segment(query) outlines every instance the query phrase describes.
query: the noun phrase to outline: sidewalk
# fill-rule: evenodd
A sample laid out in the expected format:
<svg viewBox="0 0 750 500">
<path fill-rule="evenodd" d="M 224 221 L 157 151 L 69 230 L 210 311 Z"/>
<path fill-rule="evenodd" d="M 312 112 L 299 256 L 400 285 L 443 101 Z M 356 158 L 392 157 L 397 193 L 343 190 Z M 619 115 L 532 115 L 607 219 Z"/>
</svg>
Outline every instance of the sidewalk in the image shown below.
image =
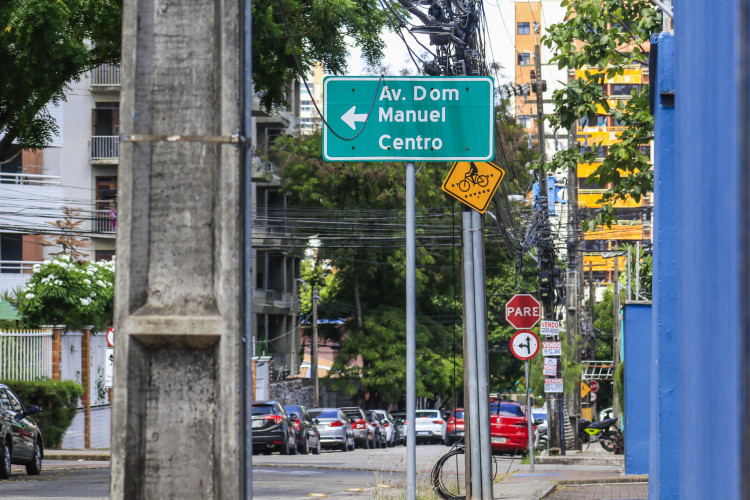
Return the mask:
<svg viewBox="0 0 750 500">
<path fill-rule="evenodd" d="M 61 450 L 55 449 L 44 449 L 44 460 L 51 460 L 78 461 L 110 461 L 110 449 L 65 449 Z"/>
<path fill-rule="evenodd" d="M 594 448 L 584 452 L 570 451 L 564 456 L 536 456 L 534 472 L 530 472 L 530 464 L 523 464 L 495 483 L 493 492 L 494 498 L 501 499 L 511 498 L 521 500 L 535 500 L 548 498 L 558 500 L 579 500 L 588 499 L 647 498 L 647 475 L 624 475 L 624 455 L 614 455 Z"/>
</svg>

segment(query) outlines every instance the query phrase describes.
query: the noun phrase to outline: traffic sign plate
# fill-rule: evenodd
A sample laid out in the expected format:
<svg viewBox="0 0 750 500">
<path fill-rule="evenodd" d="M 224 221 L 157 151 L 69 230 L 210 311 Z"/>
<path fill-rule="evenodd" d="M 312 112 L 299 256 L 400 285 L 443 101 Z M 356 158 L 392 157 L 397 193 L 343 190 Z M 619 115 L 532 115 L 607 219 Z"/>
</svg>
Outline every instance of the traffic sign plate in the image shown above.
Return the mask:
<svg viewBox="0 0 750 500">
<path fill-rule="evenodd" d="M 505 174 L 504 170 L 490 162 L 456 162 L 443 183 L 442 190 L 472 208 L 481 213 L 485 212 L 501 181 Z"/>
<path fill-rule="evenodd" d="M 533 332 L 529 331 L 524 331 L 522 330 L 513 335 L 510 345 L 512 354 L 521 360 L 527 360 L 533 358 L 538 353 L 539 347 L 539 340 Z"/>
<path fill-rule="evenodd" d="M 541 315 L 541 304 L 533 295 L 522 293 L 513 296 L 506 304 L 506 319 L 515 329 L 525 329 L 533 327 L 540 319 Z"/>
<path fill-rule="evenodd" d="M 113 348 L 114 346 L 114 336 L 115 328 L 111 326 L 106 333 L 105 337 L 109 348 Z"/>
<path fill-rule="evenodd" d="M 324 78 L 323 113 L 328 126 L 323 127 L 323 157 L 330 161 L 385 161 L 392 160 L 415 161 L 448 161 L 463 160 L 488 161 L 494 157 L 494 80 L 488 77 L 369 77 L 332 76 Z"/>
<path fill-rule="evenodd" d="M 591 391 L 593 392 L 597 392 L 599 389 L 600 385 L 598 381 L 594 380 L 590 380 L 588 383 L 589 386 Z"/>
</svg>

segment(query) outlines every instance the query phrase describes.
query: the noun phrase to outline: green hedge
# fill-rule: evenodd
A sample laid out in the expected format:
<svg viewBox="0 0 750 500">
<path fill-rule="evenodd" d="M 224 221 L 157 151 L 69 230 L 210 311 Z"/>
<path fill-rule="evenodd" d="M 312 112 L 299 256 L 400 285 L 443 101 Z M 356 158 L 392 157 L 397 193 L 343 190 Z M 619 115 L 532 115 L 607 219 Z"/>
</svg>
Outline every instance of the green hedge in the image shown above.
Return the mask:
<svg viewBox="0 0 750 500">
<path fill-rule="evenodd" d="M 615 389 L 617 393 L 618 399 L 618 405 L 621 417 L 620 422 L 624 423 L 624 379 L 625 363 L 621 362 L 618 367 L 614 374 L 615 382 Z"/>
<path fill-rule="evenodd" d="M 82 386 L 72 381 L 56 381 L 52 380 L 32 381 L 5 380 L 1 382 L 10 387 L 21 400 L 24 406 L 36 406 L 40 408 L 41 412 L 33 417 L 41 428 L 45 448 L 58 448 L 65 432 L 71 424 L 78 408 L 78 401 L 84 391 Z"/>
</svg>

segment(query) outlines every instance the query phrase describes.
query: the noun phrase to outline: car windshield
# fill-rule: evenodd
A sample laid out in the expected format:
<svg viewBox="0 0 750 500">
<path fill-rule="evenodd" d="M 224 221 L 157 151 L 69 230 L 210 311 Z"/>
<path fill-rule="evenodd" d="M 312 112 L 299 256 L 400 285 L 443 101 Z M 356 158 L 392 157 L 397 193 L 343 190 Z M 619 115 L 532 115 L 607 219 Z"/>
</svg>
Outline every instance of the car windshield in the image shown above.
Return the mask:
<svg viewBox="0 0 750 500">
<path fill-rule="evenodd" d="M 342 410 L 347 417 L 350 418 L 361 419 L 362 417 L 361 413 L 359 411 L 355 410 Z"/>
<path fill-rule="evenodd" d="M 438 411 L 416 411 L 416 418 L 439 418 L 440 416 Z"/>
<path fill-rule="evenodd" d="M 453 417 L 456 418 L 464 418 L 464 411 L 462 410 L 456 410 L 455 412 L 454 410 Z"/>
<path fill-rule="evenodd" d="M 252 415 L 263 415 L 276 414 L 276 408 L 272 405 L 253 405 Z"/>
<path fill-rule="evenodd" d="M 335 410 L 310 410 L 310 414 L 313 418 L 332 419 L 338 419 L 340 414 Z"/>
<path fill-rule="evenodd" d="M 524 417 L 525 415 L 521 405 L 512 403 L 491 403 L 491 413 L 497 415 L 505 416 Z"/>
<path fill-rule="evenodd" d="M 535 419 L 541 419 L 546 421 L 547 419 L 547 414 L 545 413 L 533 413 L 534 420 Z"/>
</svg>

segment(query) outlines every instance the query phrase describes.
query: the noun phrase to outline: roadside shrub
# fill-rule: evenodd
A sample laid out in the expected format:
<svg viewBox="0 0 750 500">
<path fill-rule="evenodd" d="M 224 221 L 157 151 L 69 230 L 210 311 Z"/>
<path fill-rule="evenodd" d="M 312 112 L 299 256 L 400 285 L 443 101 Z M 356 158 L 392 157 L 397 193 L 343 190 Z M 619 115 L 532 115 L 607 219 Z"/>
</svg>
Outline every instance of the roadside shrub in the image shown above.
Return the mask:
<svg viewBox="0 0 750 500">
<path fill-rule="evenodd" d="M 12 389 L 20 399 L 24 406 L 36 406 L 40 408 L 40 413 L 31 417 L 36 420 L 41 430 L 44 442 L 45 448 L 59 448 L 63 435 L 71 424 L 78 408 L 78 401 L 84 391 L 82 386 L 72 381 L 41 380 L 36 381 L 3 380 L 2 382 Z"/>
<path fill-rule="evenodd" d="M 617 393 L 618 397 L 618 405 L 620 413 L 623 417 L 619 420 L 624 423 L 624 379 L 625 363 L 621 362 L 616 370 L 614 375 L 615 381 L 615 389 Z"/>
</svg>

